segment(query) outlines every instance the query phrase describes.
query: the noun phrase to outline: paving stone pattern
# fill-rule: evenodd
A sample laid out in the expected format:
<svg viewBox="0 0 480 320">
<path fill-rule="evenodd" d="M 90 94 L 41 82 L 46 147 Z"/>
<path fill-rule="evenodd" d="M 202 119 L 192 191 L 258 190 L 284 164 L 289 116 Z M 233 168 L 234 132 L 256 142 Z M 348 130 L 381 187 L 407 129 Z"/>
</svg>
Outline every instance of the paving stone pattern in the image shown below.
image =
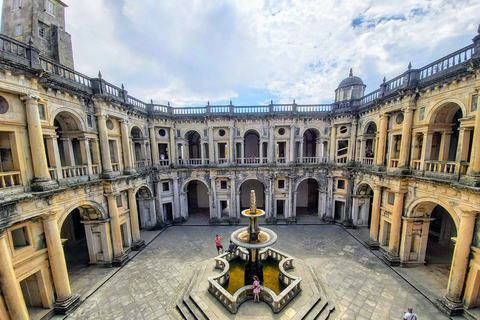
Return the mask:
<svg viewBox="0 0 480 320">
<path fill-rule="evenodd" d="M 332 225 L 309 226 L 291 225 L 289 226 L 267 226 L 278 234 L 278 242 L 272 247 L 296 257 L 301 258 L 311 265 L 325 282 L 324 290 L 335 305 L 336 309 L 329 319 L 401 319 L 408 306 L 412 306 L 420 319 L 449 319 L 435 308 L 432 303 L 421 295 L 410 285 L 396 274 L 377 257 L 340 227 Z M 167 229 L 93 294 L 72 314 L 66 319 L 145 319 L 176 319 L 180 317 L 174 309 L 174 302 L 187 271 L 191 265 L 216 256 L 214 238 L 217 233 L 224 238 L 223 243 L 227 248 L 229 235 L 239 227 L 185 226 L 178 226 Z M 261 318 L 261 313 L 270 312 L 268 308 L 258 306 L 258 312 L 252 309 L 247 318 L 242 308 L 257 308 L 257 305 L 248 304 L 241 307 L 237 319 Z"/>
</svg>

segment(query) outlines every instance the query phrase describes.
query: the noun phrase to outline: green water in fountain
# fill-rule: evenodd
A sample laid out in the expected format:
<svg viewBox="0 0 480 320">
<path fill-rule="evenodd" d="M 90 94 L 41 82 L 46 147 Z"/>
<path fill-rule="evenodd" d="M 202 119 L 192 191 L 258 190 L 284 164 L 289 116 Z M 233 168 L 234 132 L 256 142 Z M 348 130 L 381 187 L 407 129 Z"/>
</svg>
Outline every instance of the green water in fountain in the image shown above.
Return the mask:
<svg viewBox="0 0 480 320">
<path fill-rule="evenodd" d="M 264 281 L 263 286 L 267 287 L 272 290 L 275 294 L 279 295 L 286 287 L 280 282 L 278 277 L 279 273 L 278 262 L 268 259 L 262 262 L 263 267 Z M 229 293 L 233 295 L 237 290 L 244 286 L 244 262 L 238 259 L 229 262 L 230 266 L 229 273 L 230 271 L 230 279 L 226 287 L 226 289 Z"/>
</svg>

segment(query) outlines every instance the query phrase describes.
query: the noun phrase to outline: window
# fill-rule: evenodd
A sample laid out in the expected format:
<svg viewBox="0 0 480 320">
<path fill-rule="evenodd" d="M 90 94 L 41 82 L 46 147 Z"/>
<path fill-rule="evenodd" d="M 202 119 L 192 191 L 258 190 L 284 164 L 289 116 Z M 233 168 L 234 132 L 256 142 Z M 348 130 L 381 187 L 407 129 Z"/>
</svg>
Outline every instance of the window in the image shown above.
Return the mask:
<svg viewBox="0 0 480 320">
<path fill-rule="evenodd" d="M 0 114 L 4 114 L 9 110 L 9 106 L 8 103 L 4 97 L 0 96 Z"/>
<path fill-rule="evenodd" d="M 346 134 L 348 130 L 349 129 L 345 126 L 341 126 L 339 130 L 341 134 Z"/>
<path fill-rule="evenodd" d="M 284 128 L 280 128 L 278 131 L 279 135 L 284 135 L 285 133 L 285 129 Z"/>
<path fill-rule="evenodd" d="M 54 3 L 52 1 L 48 0 L 46 0 L 45 5 L 45 11 L 50 14 L 53 15 L 54 15 Z"/>
<path fill-rule="evenodd" d="M 224 137 L 226 133 L 224 129 L 220 129 L 219 131 L 219 135 L 223 137 L 223 135 Z"/>
<path fill-rule="evenodd" d="M 112 121 L 111 120 L 107 120 L 106 123 L 106 127 L 110 130 L 112 130 L 114 127 L 114 125 Z"/>
<path fill-rule="evenodd" d="M 117 207 L 122 207 L 123 203 L 122 199 L 122 195 L 121 194 L 116 197 L 116 201 Z"/>
<path fill-rule="evenodd" d="M 90 127 L 94 126 L 92 124 L 92 117 L 91 115 L 87 115 L 87 122 L 89 127 Z"/>
<path fill-rule="evenodd" d="M 284 189 L 285 187 L 285 180 L 283 179 L 279 179 L 278 182 L 278 188 L 280 189 Z"/>
<path fill-rule="evenodd" d="M 23 28 L 21 24 L 20 24 L 16 26 L 15 31 L 15 36 L 19 36 L 23 34 Z"/>
<path fill-rule="evenodd" d="M 12 10 L 20 9 L 21 7 L 21 5 L 20 0 L 13 0 Z"/>
<path fill-rule="evenodd" d="M 405 114 L 402 113 L 398 114 L 395 120 L 398 125 L 402 124 L 404 119 L 404 115 Z"/>
<path fill-rule="evenodd" d="M 159 135 L 162 137 L 163 137 L 167 134 L 166 133 L 165 129 L 160 129 L 159 131 Z"/>
<path fill-rule="evenodd" d="M 345 180 L 339 179 L 337 182 L 337 189 L 345 189 Z"/>
<path fill-rule="evenodd" d="M 478 95 L 473 95 L 472 98 L 471 111 L 475 111 L 477 110 L 478 102 Z"/>
<path fill-rule="evenodd" d="M 21 227 L 11 231 L 11 234 L 13 246 L 15 250 L 18 250 L 25 247 L 30 246 L 29 236 L 28 235 L 27 228 L 28 227 L 25 226 Z"/>
<path fill-rule="evenodd" d="M 163 182 L 162 185 L 162 189 L 165 193 L 165 191 L 169 191 L 169 182 Z"/>
<path fill-rule="evenodd" d="M 45 109 L 43 104 L 38 104 L 38 108 L 39 116 L 41 120 L 46 120 L 45 115 Z"/>
<path fill-rule="evenodd" d="M 394 201 L 395 197 L 394 193 L 390 192 L 388 192 L 388 196 L 387 203 L 390 205 L 394 205 Z"/>
<path fill-rule="evenodd" d="M 38 32 L 39 33 L 39 37 L 44 38 L 45 38 L 45 28 L 43 27 L 39 27 Z"/>
<path fill-rule="evenodd" d="M 225 180 L 221 180 L 220 183 L 221 183 L 220 186 L 221 189 L 226 190 L 227 188 L 227 181 Z"/>
</svg>

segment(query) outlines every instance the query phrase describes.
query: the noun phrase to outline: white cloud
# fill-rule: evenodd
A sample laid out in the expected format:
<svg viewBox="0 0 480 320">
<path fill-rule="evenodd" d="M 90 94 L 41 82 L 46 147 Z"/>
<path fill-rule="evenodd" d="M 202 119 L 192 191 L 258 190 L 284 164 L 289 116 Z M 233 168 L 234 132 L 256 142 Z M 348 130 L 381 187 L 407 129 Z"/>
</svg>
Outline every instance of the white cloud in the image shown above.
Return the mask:
<svg viewBox="0 0 480 320">
<path fill-rule="evenodd" d="M 164 103 L 169 100 L 175 105 L 205 105 L 208 100 L 213 104 L 233 99 L 239 104 L 261 103 L 273 97 L 279 102 L 291 102 L 294 97 L 298 103 L 327 103 L 333 101 L 335 89 L 340 81 L 348 75 L 349 67 L 368 84 L 367 92 L 377 89 L 384 76 L 392 78 L 406 70 L 409 61 L 417 68 L 469 44 L 475 33 L 480 3 L 466 0 L 453 2 L 445 0 L 419 1 L 388 1 L 324 0 L 310 1 L 290 0 L 238 1 L 174 0 L 146 0 L 140 1 L 91 0 L 77 1 L 67 0 L 67 31 L 72 34 L 76 69 L 92 77 L 101 69 L 105 79 L 117 85 L 124 83 L 131 94 L 142 100 Z M 249 90 L 265 94 L 248 94 Z M 256 101 L 250 101 L 252 95 Z"/>
</svg>

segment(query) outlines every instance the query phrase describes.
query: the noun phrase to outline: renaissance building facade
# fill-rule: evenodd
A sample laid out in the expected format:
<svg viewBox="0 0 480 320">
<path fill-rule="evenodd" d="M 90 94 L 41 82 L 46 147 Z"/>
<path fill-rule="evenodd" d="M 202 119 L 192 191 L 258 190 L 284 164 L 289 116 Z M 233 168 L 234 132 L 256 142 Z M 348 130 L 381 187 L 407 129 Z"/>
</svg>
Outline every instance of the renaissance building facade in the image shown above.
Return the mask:
<svg viewBox="0 0 480 320">
<path fill-rule="evenodd" d="M 370 239 L 366 242 L 372 250 L 381 250 L 385 263 L 410 267 L 426 264 L 428 256 L 447 255 L 450 267 L 446 289 L 439 293 L 438 306 L 451 315 L 480 306 L 480 115 L 478 109 L 478 95 L 480 88 L 480 35 L 474 36 L 473 43 L 419 69 L 409 67 L 399 76 L 382 82 L 377 90 L 365 94 L 364 82 L 352 73 L 335 89 L 334 103 L 318 105 L 274 104 L 258 106 L 210 105 L 192 108 L 178 108 L 146 102 L 130 96 L 123 86 L 119 87 L 105 81 L 101 76 L 89 77 L 74 70 L 70 36 L 65 32 L 64 5 L 60 0 L 4 0 L 0 46 L 0 260 L 0 319 L 29 319 L 31 310 L 41 308 L 66 313 L 78 304 L 79 296 L 71 290 L 68 270 L 71 256 L 84 252 L 88 263 L 107 267 L 125 264 L 129 251 L 143 249 L 140 229 L 159 228 L 202 216 L 213 224 L 238 224 L 241 210 L 248 208 L 249 190 L 256 190 L 258 207 L 265 210 L 268 223 L 294 224 L 305 216 L 317 216 L 324 221 L 351 227 L 369 227 Z"/>
</svg>

